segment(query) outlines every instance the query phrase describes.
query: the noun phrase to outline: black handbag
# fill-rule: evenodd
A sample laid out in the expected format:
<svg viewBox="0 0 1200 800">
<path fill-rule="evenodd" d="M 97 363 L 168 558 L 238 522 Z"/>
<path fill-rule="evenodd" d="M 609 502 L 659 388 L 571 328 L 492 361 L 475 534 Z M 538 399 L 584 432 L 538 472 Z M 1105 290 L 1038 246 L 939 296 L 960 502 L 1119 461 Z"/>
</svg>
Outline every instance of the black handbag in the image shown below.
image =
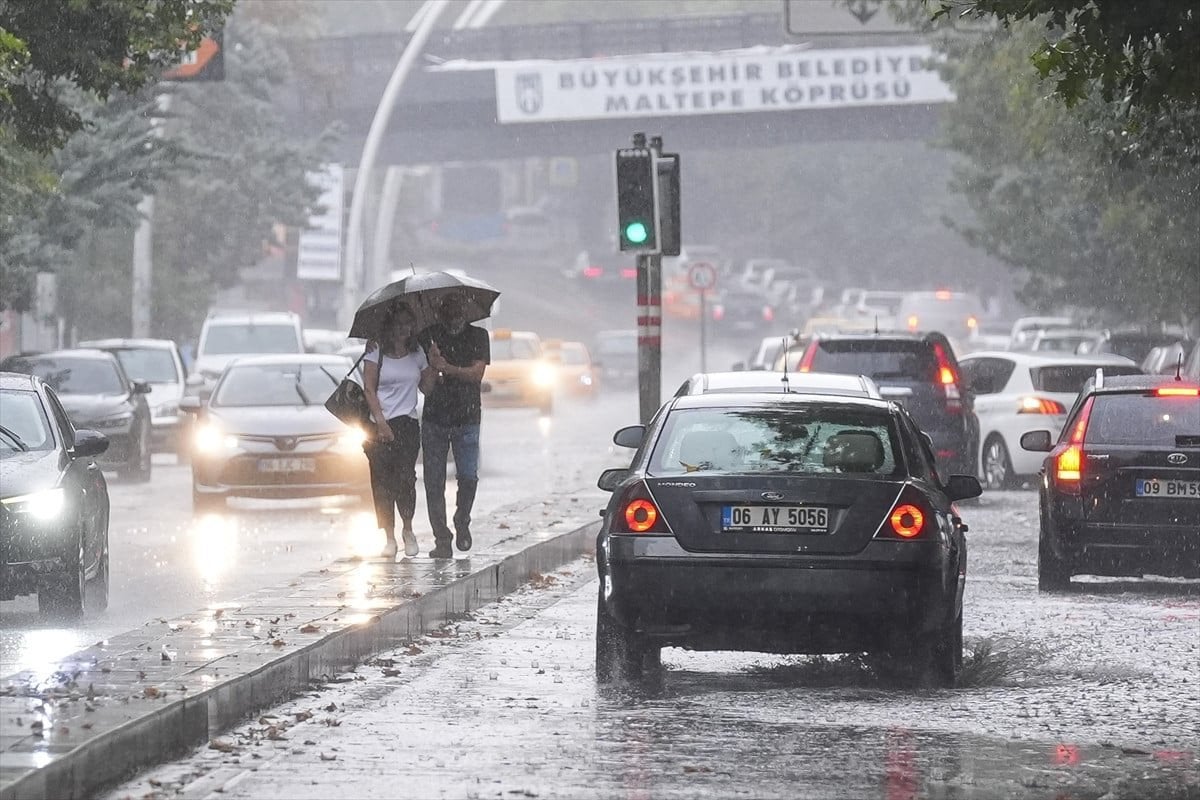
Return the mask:
<svg viewBox="0 0 1200 800">
<path fill-rule="evenodd" d="M 365 351 L 323 405 L 333 415 L 348 425 L 370 426 L 371 414 L 363 386 L 351 378 L 365 357 Z"/>
</svg>

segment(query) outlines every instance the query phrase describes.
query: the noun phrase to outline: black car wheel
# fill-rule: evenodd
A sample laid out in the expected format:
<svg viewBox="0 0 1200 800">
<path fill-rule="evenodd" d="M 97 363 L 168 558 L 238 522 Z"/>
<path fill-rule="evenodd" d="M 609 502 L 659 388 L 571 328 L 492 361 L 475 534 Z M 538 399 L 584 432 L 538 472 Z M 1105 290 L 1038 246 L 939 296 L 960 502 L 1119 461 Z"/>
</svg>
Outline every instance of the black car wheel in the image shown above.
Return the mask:
<svg viewBox="0 0 1200 800">
<path fill-rule="evenodd" d="M 916 688 L 952 688 L 956 683 L 962 668 L 962 616 L 960 612 L 955 619 L 931 632 L 919 634 L 891 649 L 887 654 L 887 661 L 882 663 L 882 670 L 888 678 Z"/>
<path fill-rule="evenodd" d="M 130 482 L 141 483 L 147 482 L 151 479 L 152 463 L 151 430 L 148 422 L 140 426 L 135 439 L 131 444 L 131 455 L 129 463 L 120 473 L 121 478 Z"/>
<path fill-rule="evenodd" d="M 637 681 L 646 673 L 657 671 L 661 664 L 661 648 L 649 644 L 643 637 L 621 625 L 607 610 L 601 588 L 597 602 L 597 620 L 595 646 L 595 666 L 597 683 L 602 684 Z"/>
<path fill-rule="evenodd" d="M 1070 588 L 1071 569 L 1069 564 L 1054 553 L 1049 540 L 1050 536 L 1044 517 L 1041 522 L 1039 534 L 1037 572 L 1039 591 L 1051 592 L 1064 591 Z"/>
<path fill-rule="evenodd" d="M 1003 439 L 997 435 L 992 435 L 985 444 L 983 455 L 983 473 L 985 481 L 985 487 L 990 490 L 1000 490 L 1014 488 L 1016 484 L 1010 455 Z"/>
<path fill-rule="evenodd" d="M 76 546 L 65 558 L 65 569 L 61 572 L 47 575 L 43 584 L 39 587 L 38 596 L 39 612 L 45 616 L 58 619 L 73 619 L 83 615 L 86 582 L 85 575 L 85 558 L 82 531 L 76 537 Z"/>
</svg>

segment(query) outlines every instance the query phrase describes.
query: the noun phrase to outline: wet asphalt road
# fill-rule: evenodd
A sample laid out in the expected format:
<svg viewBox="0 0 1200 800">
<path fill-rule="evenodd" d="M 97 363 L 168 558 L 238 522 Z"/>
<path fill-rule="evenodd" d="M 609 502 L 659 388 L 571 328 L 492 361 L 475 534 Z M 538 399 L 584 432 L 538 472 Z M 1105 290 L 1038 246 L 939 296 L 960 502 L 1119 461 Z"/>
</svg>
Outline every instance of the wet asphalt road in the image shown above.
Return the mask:
<svg viewBox="0 0 1200 800">
<path fill-rule="evenodd" d="M 662 679 L 643 686 L 601 692 L 593 678 L 594 565 L 583 560 L 530 589 L 381 658 L 220 738 L 230 752 L 206 748 L 117 788 L 108 797 L 660 797 L 963 798 L 1051 798 L 1055 800 L 1200 797 L 1200 585 L 1194 582 L 1084 579 L 1065 595 L 1040 595 L 1035 588 L 1036 496 L 1031 492 L 994 493 L 965 510 L 972 550 L 965 617 L 967 664 L 963 685 L 953 691 L 914 691 L 882 682 L 856 657 L 812 658 L 665 650 Z"/>
</svg>

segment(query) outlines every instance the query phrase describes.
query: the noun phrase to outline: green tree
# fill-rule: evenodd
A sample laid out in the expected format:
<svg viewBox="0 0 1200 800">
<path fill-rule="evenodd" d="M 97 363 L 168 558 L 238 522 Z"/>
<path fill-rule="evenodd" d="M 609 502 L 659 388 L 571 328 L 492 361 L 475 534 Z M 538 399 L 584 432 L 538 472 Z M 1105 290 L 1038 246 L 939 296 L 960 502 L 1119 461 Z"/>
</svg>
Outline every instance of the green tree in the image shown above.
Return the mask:
<svg viewBox="0 0 1200 800">
<path fill-rule="evenodd" d="M 1120 101 L 1126 105 L 1154 110 L 1173 101 L 1200 102 L 1200 11 L 1194 3 L 1180 0 L 925 0 L 927 5 L 936 6 L 935 17 L 995 18 L 1006 28 L 1020 27 L 1029 31 L 1029 22 L 1045 32 L 1029 43 L 1033 63 L 1041 77 L 1055 80 L 1054 92 L 1071 107 L 1097 92 L 1104 101 Z"/>
<path fill-rule="evenodd" d="M 0 126 L 9 128 L 20 145 L 46 153 L 60 146 L 85 123 L 81 113 L 62 92 L 65 85 L 105 98 L 115 91 L 131 93 L 154 81 L 162 69 L 177 61 L 180 49 L 194 49 L 206 33 L 217 28 L 234 6 L 232 0 L 0 0 Z"/>
</svg>

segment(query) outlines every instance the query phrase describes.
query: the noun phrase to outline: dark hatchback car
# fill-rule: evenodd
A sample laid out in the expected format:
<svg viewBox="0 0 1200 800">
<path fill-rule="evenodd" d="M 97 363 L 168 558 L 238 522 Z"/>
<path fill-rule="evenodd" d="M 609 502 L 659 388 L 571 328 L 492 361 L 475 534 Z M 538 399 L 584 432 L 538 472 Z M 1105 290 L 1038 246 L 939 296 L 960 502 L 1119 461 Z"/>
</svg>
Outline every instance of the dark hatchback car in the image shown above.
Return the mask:
<svg viewBox="0 0 1200 800">
<path fill-rule="evenodd" d="M 746 337 L 759 337 L 763 330 L 772 326 L 776 318 L 776 308 L 761 292 L 742 289 L 730 289 L 723 292 L 711 303 L 710 314 L 714 328 L 727 338 Z"/>
<path fill-rule="evenodd" d="M 661 647 L 813 654 L 867 651 L 886 654 L 898 673 L 921 682 L 952 685 L 961 667 L 963 598 L 967 545 L 953 502 L 980 494 L 975 476 L 953 476 L 945 485 L 939 480 L 928 445 L 909 415 L 897 404 L 876 399 L 766 393 L 677 397 L 664 405 L 648 427 L 634 426 L 617 431 L 615 444 L 638 448 L 630 468 L 605 471 L 598 485 L 613 492 L 596 545 L 600 588 L 597 607 L 596 668 L 599 682 L 632 679 L 657 666 Z"/>
<path fill-rule="evenodd" d="M 2 370 L 35 375 L 43 380 L 54 390 L 75 427 L 98 430 L 106 436 L 110 444 L 100 462 L 103 467 L 117 470 L 122 479 L 138 482 L 149 481 L 151 477 L 152 427 L 151 413 L 146 398 L 150 391 L 149 383 L 131 380 L 117 358 L 112 353 L 93 349 L 78 349 L 9 357 L 0 366 Z"/>
<path fill-rule="evenodd" d="M 31 375 L 0 372 L 0 601 L 36 592 L 42 613 L 74 617 L 83 612 L 86 598 L 90 610 L 103 610 L 108 604 L 108 542 L 109 501 L 105 479 L 92 459 L 107 448 L 106 436 L 91 430 L 75 430 L 50 387 Z"/>
<path fill-rule="evenodd" d="M 1020 442 L 1026 450 L 1048 453 L 1041 473 L 1038 584 L 1043 591 L 1067 589 L 1073 575 L 1141 576 L 1145 574 L 1200 578 L 1200 388 L 1195 381 L 1178 380 L 1170 376 L 1104 376 L 1100 374 L 1084 386 L 1056 443 L 1050 430 L 1025 433 Z"/>
<path fill-rule="evenodd" d="M 979 444 L 979 422 L 974 410 L 974 398 L 966 384 L 951 345 L 945 336 L 937 332 L 908 334 L 839 334 L 817 335 L 808 343 L 799 358 L 798 370 L 863 375 L 873 379 L 884 397 L 901 403 L 932 440 L 938 464 L 946 474 L 975 474 Z"/>
</svg>

